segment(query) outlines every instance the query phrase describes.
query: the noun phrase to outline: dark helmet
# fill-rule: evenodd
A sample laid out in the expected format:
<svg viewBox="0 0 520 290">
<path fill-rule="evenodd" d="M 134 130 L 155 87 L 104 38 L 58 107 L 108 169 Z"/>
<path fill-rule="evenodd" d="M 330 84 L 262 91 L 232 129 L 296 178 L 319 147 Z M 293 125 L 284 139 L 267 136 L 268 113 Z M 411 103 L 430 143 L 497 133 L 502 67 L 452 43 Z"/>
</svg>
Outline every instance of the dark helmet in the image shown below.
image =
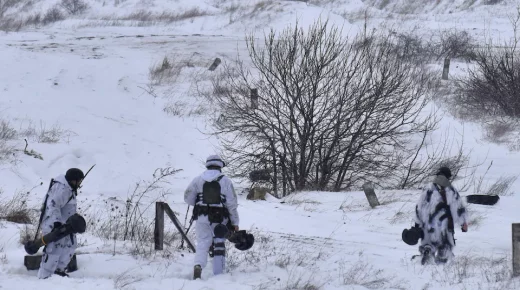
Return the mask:
<svg viewBox="0 0 520 290">
<path fill-rule="evenodd" d="M 83 171 L 77 168 L 71 168 L 66 172 L 65 176 L 66 180 L 70 182 L 71 181 L 78 181 L 84 178 L 85 177 Z"/>
<path fill-rule="evenodd" d="M 244 251 L 249 249 L 253 246 L 254 242 L 254 237 L 251 233 L 247 234 L 245 230 L 241 230 L 237 232 L 236 232 L 229 237 L 228 240 L 233 243 L 235 244 L 235 248 L 239 250 Z"/>
<path fill-rule="evenodd" d="M 402 239 L 406 244 L 411 245 L 416 245 L 418 242 L 422 237 L 422 229 L 418 227 L 413 227 L 410 229 L 404 229 L 402 233 Z"/>
<path fill-rule="evenodd" d="M 441 166 L 436 174 L 437 175 L 443 175 L 448 179 L 450 179 L 452 176 L 451 170 L 448 167 L 444 166 L 442 168 Z"/>
</svg>

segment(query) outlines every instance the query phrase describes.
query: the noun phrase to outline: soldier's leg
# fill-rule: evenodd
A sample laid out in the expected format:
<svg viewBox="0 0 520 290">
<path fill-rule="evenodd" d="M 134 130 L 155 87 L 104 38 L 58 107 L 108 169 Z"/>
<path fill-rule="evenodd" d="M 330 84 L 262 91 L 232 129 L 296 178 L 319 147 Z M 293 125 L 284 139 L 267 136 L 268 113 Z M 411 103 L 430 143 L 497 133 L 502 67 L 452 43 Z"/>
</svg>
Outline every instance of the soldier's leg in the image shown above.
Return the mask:
<svg viewBox="0 0 520 290">
<path fill-rule="evenodd" d="M 211 245 L 213 241 L 213 231 L 211 225 L 207 221 L 207 217 L 205 222 L 202 215 L 197 222 L 196 227 L 196 239 L 197 241 L 195 259 L 195 265 L 200 265 L 203 269 L 207 264 L 208 252 Z"/>
<path fill-rule="evenodd" d="M 53 275 L 57 268 L 60 258 L 62 250 L 61 245 L 57 242 L 51 242 L 45 247 L 40 266 L 37 277 L 40 279 L 44 279 L 49 277 Z"/>
<path fill-rule="evenodd" d="M 211 226 L 208 221 L 207 216 L 199 216 L 195 226 L 196 232 L 196 237 L 197 241 L 195 257 L 194 262 L 194 272 L 193 279 L 197 279 L 201 278 L 201 274 L 202 270 L 207 264 L 208 255 L 209 249 L 213 241 L 213 231 Z"/>
<path fill-rule="evenodd" d="M 442 243 L 439 247 L 438 252 L 435 258 L 436 263 L 444 264 L 454 257 L 453 252 L 452 252 L 455 244 L 454 241 L 454 237 L 453 232 L 449 231 L 446 231 L 443 235 Z"/>
<path fill-rule="evenodd" d="M 214 241 L 214 248 L 213 267 L 213 271 L 214 275 L 222 274 L 224 272 L 225 268 L 225 257 L 226 253 L 225 246 L 225 238 L 216 238 L 215 236 Z"/>
<path fill-rule="evenodd" d="M 61 240 L 63 248 L 60 257 L 57 268 L 57 271 L 61 272 L 65 272 L 65 271 L 73 256 L 76 248 L 76 239 L 75 235 L 72 235 L 72 237 L 70 236 L 65 237 Z"/>
<path fill-rule="evenodd" d="M 435 232 L 429 231 L 425 231 L 424 236 L 425 237 L 421 240 L 421 244 L 419 247 L 419 252 L 421 253 L 422 257 L 421 264 L 423 264 L 424 265 L 433 261 L 434 255 L 437 249 L 436 247 L 435 236 L 432 234 Z"/>
</svg>

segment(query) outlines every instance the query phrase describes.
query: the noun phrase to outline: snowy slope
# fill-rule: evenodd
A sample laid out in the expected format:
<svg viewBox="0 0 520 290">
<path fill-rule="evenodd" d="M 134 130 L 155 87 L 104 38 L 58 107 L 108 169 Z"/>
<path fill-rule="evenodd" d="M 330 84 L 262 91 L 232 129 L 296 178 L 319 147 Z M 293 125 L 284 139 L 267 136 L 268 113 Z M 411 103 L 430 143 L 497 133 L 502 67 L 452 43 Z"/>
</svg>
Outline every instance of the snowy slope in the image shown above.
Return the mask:
<svg viewBox="0 0 520 290">
<path fill-rule="evenodd" d="M 43 161 L 18 152 L 13 162 L 0 164 L 0 202 L 18 193 L 29 191 L 28 202 L 31 206 L 39 206 L 49 179 L 71 167 L 87 169 L 96 163 L 80 194 L 81 213 L 98 226 L 103 223 L 96 220 L 112 218 L 110 203 L 123 205 L 139 180 L 151 180 L 155 169 L 169 167 L 183 169 L 143 201 L 150 203 L 156 199 L 168 202 L 184 222 L 186 207 L 182 199 L 182 192 L 193 176 L 203 170 L 203 160 L 207 155 L 218 151 L 218 141 L 205 134 L 210 129 L 203 115 L 215 113 L 200 100 L 193 97 L 193 80 L 208 75 L 207 68 L 215 57 L 233 58 L 238 51 L 244 56 L 244 33 L 267 28 L 282 28 L 298 19 L 304 27 L 320 16 L 328 16 L 335 24 L 344 25 L 346 33 L 355 33 L 361 30 L 365 20 L 363 11 L 369 7 L 368 26 L 375 27 L 384 22 L 404 30 L 416 26 L 426 29 L 450 28 L 455 27 L 468 29 L 476 36 L 509 37 L 512 33 L 505 15 L 514 8 L 514 0 L 495 5 L 482 5 L 483 0 L 466 7 L 470 1 L 434 1 L 411 14 L 400 14 L 404 1 L 397 1 L 381 8 L 382 1 L 345 0 L 341 1 L 129 1 L 89 1 L 91 8 L 83 14 L 45 26 L 25 27 L 19 32 L 1 33 L 0 38 L 0 117 L 22 133 L 9 144 L 23 151 L 28 136 L 29 148 L 43 155 Z M 471 205 L 472 222 L 468 233 L 457 232 L 457 259 L 452 266 L 423 268 L 410 259 L 418 250 L 403 243 L 400 236 L 402 229 L 409 226 L 418 191 L 377 192 L 383 206 L 375 209 L 369 208 L 362 192 L 340 193 L 304 192 L 282 201 L 271 197 L 266 201 L 253 202 L 240 195 L 241 227 L 253 231 L 258 242 L 250 252 L 242 253 L 232 249 L 229 258 L 229 273 L 214 278 L 209 267 L 204 270 L 202 281 L 190 281 L 193 253 L 176 250 L 178 240 L 165 251 L 146 258 L 136 258 L 131 255 L 133 245 L 102 238 L 90 232 L 82 236 L 78 254 L 79 271 L 72 274 L 70 279 L 55 277 L 45 281 L 37 280 L 34 271 L 28 272 L 23 265 L 24 250 L 18 240 L 25 226 L 0 220 L 0 289 L 151 289 L 501 289 L 518 289 L 520 281 L 508 280 L 511 269 L 511 225 L 517 215 L 518 195 L 503 197 L 496 207 Z M 485 142 L 480 126 L 461 122 L 446 115 L 438 135 L 449 129 L 455 139 L 463 129 L 466 148 L 473 149 L 473 162 L 493 160 L 493 167 L 485 177 L 489 184 L 500 177 L 518 172 L 520 154 L 504 146 Z M 169 88 L 158 88 L 155 96 L 149 92 L 149 68 L 160 61 L 166 56 L 184 63 L 176 84 Z M 183 13 L 195 8 L 203 15 L 175 22 L 120 20 L 139 11 Z M 26 17 L 50 8 L 58 1 L 35 1 L 31 7 L 14 7 L 6 16 Z M 54 132 L 60 137 L 57 143 L 42 142 L 42 130 L 48 138 Z M 465 64 L 453 62 L 452 74 L 460 73 Z M 177 113 L 172 116 L 165 113 L 164 107 L 173 108 Z M 518 180 L 511 190 L 516 193 L 520 187 Z M 153 211 L 147 211 L 146 219 L 153 220 Z M 483 166 L 477 173 L 482 176 L 487 169 Z M 198 106 L 202 106 L 204 114 L 196 113 Z M 238 184 L 240 191 L 249 185 Z"/>
</svg>

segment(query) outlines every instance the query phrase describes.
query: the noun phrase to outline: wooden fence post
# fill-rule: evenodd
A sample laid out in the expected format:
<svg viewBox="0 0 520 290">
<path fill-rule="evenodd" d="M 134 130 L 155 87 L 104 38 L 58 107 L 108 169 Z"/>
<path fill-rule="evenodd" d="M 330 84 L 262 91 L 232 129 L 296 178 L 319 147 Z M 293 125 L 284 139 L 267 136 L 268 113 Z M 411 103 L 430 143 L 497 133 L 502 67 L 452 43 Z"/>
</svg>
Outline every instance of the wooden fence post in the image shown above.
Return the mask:
<svg viewBox="0 0 520 290">
<path fill-rule="evenodd" d="M 163 203 L 161 202 L 156 202 L 155 221 L 154 238 L 155 246 L 155 250 L 163 250 L 164 234 L 164 210 Z"/>
<path fill-rule="evenodd" d="M 371 183 L 366 182 L 362 186 L 368 201 L 370 206 L 373 208 L 380 205 L 380 204 L 376 195 L 373 187 Z"/>
<path fill-rule="evenodd" d="M 258 89 L 255 88 L 250 90 L 251 106 L 252 109 L 257 109 L 258 107 L 258 97 L 259 99 L 258 93 Z"/>
<path fill-rule="evenodd" d="M 448 80 L 449 71 L 450 63 L 450 58 L 448 57 L 446 57 L 444 61 L 444 65 L 443 69 L 442 78 L 444 80 Z"/>
<path fill-rule="evenodd" d="M 218 66 L 221 62 L 221 59 L 220 58 L 216 58 L 212 64 L 209 68 L 209 71 L 214 71 Z"/>
<path fill-rule="evenodd" d="M 189 248 L 190 248 L 195 254 L 196 250 L 194 246 L 187 236 L 187 234 L 182 227 L 179 221 L 176 217 L 174 213 L 168 205 L 169 204 L 163 203 L 163 208 L 164 212 L 168 215 L 171 221 L 172 221 L 184 240 L 186 241 Z"/>
<path fill-rule="evenodd" d="M 512 226 L 512 248 L 513 254 L 512 252 L 513 273 L 513 277 L 515 277 L 520 276 L 520 223 L 513 223 Z"/>
</svg>

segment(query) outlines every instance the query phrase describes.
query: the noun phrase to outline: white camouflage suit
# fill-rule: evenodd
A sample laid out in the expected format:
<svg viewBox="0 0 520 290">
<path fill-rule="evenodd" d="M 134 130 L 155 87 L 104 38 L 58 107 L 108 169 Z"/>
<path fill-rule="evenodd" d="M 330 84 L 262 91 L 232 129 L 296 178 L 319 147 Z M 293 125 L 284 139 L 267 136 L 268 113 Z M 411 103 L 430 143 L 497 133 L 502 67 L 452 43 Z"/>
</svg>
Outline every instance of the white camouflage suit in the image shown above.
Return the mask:
<svg viewBox="0 0 520 290">
<path fill-rule="evenodd" d="M 45 207 L 45 213 L 42 220 L 41 227 L 43 236 L 49 233 L 53 230 L 55 221 L 65 224 L 68 218 L 76 213 L 77 209 L 77 204 L 76 197 L 72 189 L 66 180 L 65 175 L 61 175 L 54 179 L 54 183 L 48 193 L 48 198 Z M 67 236 L 57 241 L 47 244 L 44 251 L 40 268 L 38 274 L 38 278 L 42 279 L 51 276 L 57 270 L 64 272 L 72 257 L 76 248 L 76 238 L 74 234 L 71 236 Z"/>
<path fill-rule="evenodd" d="M 429 250 L 432 256 L 436 254 L 435 258 L 436 262 L 445 262 L 453 257 L 453 249 L 455 245 L 454 234 L 454 226 L 466 224 L 467 220 L 467 212 L 462 198 L 446 177 L 438 174 L 423 192 L 416 207 L 416 211 L 415 222 L 423 229 L 424 237 L 418 250 L 423 254 L 425 249 Z M 445 188 L 447 202 L 449 207 L 449 212 L 439 191 L 441 188 Z M 450 229 L 449 225 L 448 212 L 453 217 L 453 228 Z"/>
<path fill-rule="evenodd" d="M 197 242 L 196 245 L 196 251 L 194 265 L 200 265 L 203 269 L 207 264 L 208 253 L 212 243 L 224 245 L 226 238 L 214 238 L 214 229 L 217 224 L 210 224 L 207 215 L 200 215 L 197 220 L 195 229 Z M 212 169 L 208 169 L 192 181 L 185 192 L 184 199 L 186 203 L 192 206 L 199 205 L 205 205 L 201 200 L 197 202 L 197 196 L 202 193 L 204 183 L 214 181 L 223 174 L 218 170 Z M 232 226 L 239 226 L 239 218 L 237 210 L 238 203 L 236 194 L 232 182 L 227 176 L 223 176 L 219 182 L 221 189 L 221 197 L 225 201 L 224 205 L 228 209 Z M 225 266 L 225 255 L 217 255 L 215 254 L 213 258 L 213 273 L 216 275 L 223 273 Z M 225 251 L 225 247 L 219 247 L 215 246 L 214 251 Z M 226 225 L 228 219 L 224 218 L 223 224 Z M 206 162 L 206 166 L 211 165 Z"/>
</svg>

